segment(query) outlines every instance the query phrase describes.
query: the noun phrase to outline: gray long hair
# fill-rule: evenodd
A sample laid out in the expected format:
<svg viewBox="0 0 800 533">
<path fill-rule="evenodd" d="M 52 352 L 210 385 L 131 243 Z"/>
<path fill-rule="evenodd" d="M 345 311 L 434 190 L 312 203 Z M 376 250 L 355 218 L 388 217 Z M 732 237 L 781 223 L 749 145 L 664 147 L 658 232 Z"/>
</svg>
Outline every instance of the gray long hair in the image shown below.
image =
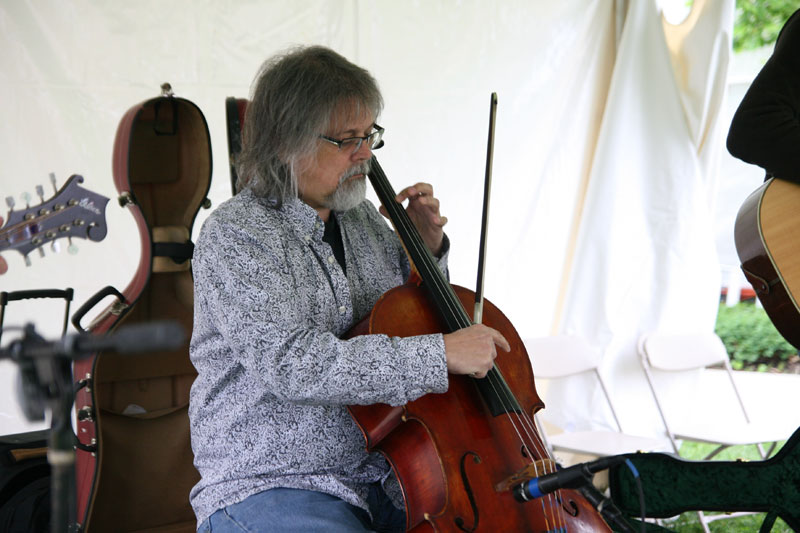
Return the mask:
<svg viewBox="0 0 800 533">
<path fill-rule="evenodd" d="M 279 207 L 285 200 L 298 196 L 297 176 L 305 170 L 300 168 L 301 160 L 316 153 L 320 134 L 327 131 L 335 114 L 343 110 L 356 116 L 368 110 L 376 120 L 383 107 L 383 100 L 376 81 L 368 71 L 352 63 L 334 51 L 321 46 L 312 46 L 292 49 L 269 59 L 262 65 L 255 79 L 246 111 L 243 135 L 243 148 L 236 162 L 238 176 L 237 191 L 249 186 L 256 195 L 272 199 L 274 207 Z"/>
</svg>

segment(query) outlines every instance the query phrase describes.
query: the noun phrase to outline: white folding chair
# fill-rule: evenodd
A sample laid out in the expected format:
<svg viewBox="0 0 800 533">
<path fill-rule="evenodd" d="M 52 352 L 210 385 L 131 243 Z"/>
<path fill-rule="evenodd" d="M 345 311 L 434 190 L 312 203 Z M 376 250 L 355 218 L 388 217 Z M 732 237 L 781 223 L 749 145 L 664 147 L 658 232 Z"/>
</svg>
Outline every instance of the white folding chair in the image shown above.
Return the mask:
<svg viewBox="0 0 800 533">
<path fill-rule="evenodd" d="M 687 440 L 718 445 L 705 459 L 709 460 L 727 447 L 737 445 L 756 445 L 762 458 L 766 459 L 776 447 L 777 441 L 789 438 L 791 431 L 767 421 L 751 420 L 738 388 L 725 346 L 715 333 L 677 335 L 658 333 L 645 334 L 639 341 L 638 349 L 642 366 L 658 410 L 675 453 L 679 454 L 679 440 Z M 716 398 L 715 407 L 708 409 L 703 397 L 709 393 L 703 378 L 713 377 L 710 372 L 726 372 L 727 378 L 713 380 L 719 390 L 724 382 L 729 384 L 726 398 Z M 709 532 L 708 523 L 715 520 L 733 517 L 751 513 L 735 513 L 707 516 L 702 512 L 698 513 L 704 531 Z M 693 402 L 690 398 L 682 397 L 680 402 L 674 402 L 678 389 L 681 395 L 690 394 L 699 398 Z M 767 452 L 762 445 L 766 443 L 771 443 Z M 659 377 L 667 379 L 659 387 Z"/>
<path fill-rule="evenodd" d="M 558 335 L 524 340 L 531 360 L 535 378 L 550 380 L 549 387 L 558 386 L 558 379 L 584 373 L 594 376 L 604 397 L 615 422 L 616 430 L 590 430 L 555 432 L 547 434 L 539 423 L 540 431 L 546 443 L 554 453 L 559 451 L 597 456 L 608 456 L 641 451 L 665 451 L 670 448 L 666 441 L 628 434 L 623 431 L 609 394 L 608 389 L 598 368 L 602 353 L 583 338 L 566 335 Z"/>
<path fill-rule="evenodd" d="M 751 420 L 736 383 L 726 350 L 720 338 L 713 332 L 702 334 L 677 335 L 657 333 L 646 334 L 640 339 L 639 346 L 640 359 L 649 386 L 675 453 L 679 453 L 678 440 L 687 440 L 714 444 L 718 447 L 705 458 L 710 459 L 726 447 L 737 445 L 757 445 L 762 458 L 766 458 L 774 449 L 776 441 L 787 439 L 792 433 L 767 421 Z M 705 386 L 698 373 L 710 367 L 717 367 L 726 373 L 728 401 L 715 403 L 715 405 L 725 405 L 725 409 L 704 410 L 704 403 L 701 399 Z M 684 391 L 697 393 L 699 400 L 693 403 L 691 409 L 675 408 L 675 402 L 667 403 L 664 385 L 658 386 L 657 372 L 670 374 L 672 385 L 683 379 L 693 379 L 692 386 Z M 763 443 L 772 443 L 768 451 L 763 450 Z M 684 398 L 683 406 L 691 402 Z"/>
</svg>

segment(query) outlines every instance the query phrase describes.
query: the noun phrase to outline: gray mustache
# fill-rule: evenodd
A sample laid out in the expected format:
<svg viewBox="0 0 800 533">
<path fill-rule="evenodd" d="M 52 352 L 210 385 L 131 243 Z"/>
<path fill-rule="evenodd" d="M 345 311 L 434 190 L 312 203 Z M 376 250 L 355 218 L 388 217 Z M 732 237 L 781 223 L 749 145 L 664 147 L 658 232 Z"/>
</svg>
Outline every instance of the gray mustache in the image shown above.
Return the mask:
<svg viewBox="0 0 800 533">
<path fill-rule="evenodd" d="M 369 161 L 365 161 L 361 163 L 352 167 L 343 174 L 339 181 L 340 184 L 344 182 L 347 179 L 357 174 L 368 174 L 370 168 Z"/>
</svg>

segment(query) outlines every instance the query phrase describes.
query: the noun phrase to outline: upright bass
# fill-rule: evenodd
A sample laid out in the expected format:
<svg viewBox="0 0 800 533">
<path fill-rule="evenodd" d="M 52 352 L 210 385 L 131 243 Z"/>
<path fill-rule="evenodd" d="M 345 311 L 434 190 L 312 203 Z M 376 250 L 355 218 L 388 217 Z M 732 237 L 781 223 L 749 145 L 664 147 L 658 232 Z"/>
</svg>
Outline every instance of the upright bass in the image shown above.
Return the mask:
<svg viewBox="0 0 800 533">
<path fill-rule="evenodd" d="M 380 451 L 390 463 L 401 485 L 406 508 L 407 530 L 415 532 L 548 532 L 611 531 L 598 512 L 578 492 L 564 489 L 525 503 L 515 500 L 510 488 L 528 479 L 555 471 L 555 465 L 533 422 L 533 414 L 544 406 L 535 389 L 532 368 L 522 341 L 510 322 L 496 306 L 487 301 L 482 313 L 483 323 L 499 331 L 511 343 L 511 352 L 500 354 L 485 379 L 450 374 L 448 393 L 429 394 L 402 406 L 393 407 L 385 404 L 348 407 L 363 434 L 369 451 Z M 399 337 L 450 332 L 473 325 L 473 318 L 466 310 L 474 299 L 474 292 L 448 283 L 402 206 L 394 201 L 395 193 L 377 161 L 373 156 L 369 178 L 403 243 L 415 270 L 408 282 L 385 293 L 366 317 L 350 331 L 348 337 L 365 334 L 384 334 Z"/>
</svg>

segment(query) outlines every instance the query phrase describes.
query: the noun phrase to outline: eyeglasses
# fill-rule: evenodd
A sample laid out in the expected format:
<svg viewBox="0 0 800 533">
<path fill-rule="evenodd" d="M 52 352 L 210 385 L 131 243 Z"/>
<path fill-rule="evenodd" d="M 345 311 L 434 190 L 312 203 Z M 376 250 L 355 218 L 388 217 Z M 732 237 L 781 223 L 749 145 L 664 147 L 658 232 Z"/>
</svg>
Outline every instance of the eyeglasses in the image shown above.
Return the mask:
<svg viewBox="0 0 800 533">
<path fill-rule="evenodd" d="M 337 146 L 339 151 L 348 150 L 352 153 L 356 152 L 361 148 L 362 143 L 366 141 L 371 150 L 375 150 L 383 146 L 382 137 L 385 129 L 376 124 L 374 124 L 375 131 L 364 137 L 351 137 L 343 139 L 337 139 L 323 135 L 318 136 L 322 139 Z"/>
</svg>

